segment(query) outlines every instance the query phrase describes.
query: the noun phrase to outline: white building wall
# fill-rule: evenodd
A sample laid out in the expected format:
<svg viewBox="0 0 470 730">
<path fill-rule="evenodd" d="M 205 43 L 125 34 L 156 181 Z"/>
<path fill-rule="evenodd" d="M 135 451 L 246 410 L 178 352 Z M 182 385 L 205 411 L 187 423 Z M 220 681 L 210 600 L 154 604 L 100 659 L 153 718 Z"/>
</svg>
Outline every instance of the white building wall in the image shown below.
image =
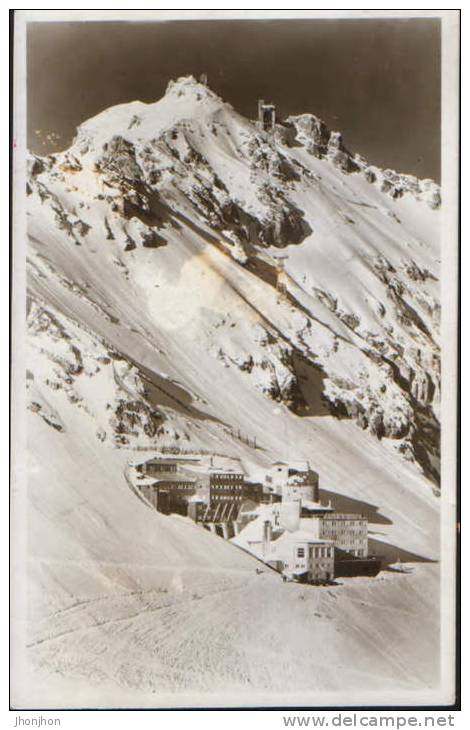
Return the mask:
<svg viewBox="0 0 470 730">
<path fill-rule="evenodd" d="M 282 497 L 283 501 L 297 501 L 306 500 L 315 501 L 315 487 L 310 484 L 298 484 L 286 483 L 282 485 Z"/>
<path fill-rule="evenodd" d="M 297 542 L 293 540 L 279 544 L 273 543 L 272 557 L 283 562 L 285 572 L 290 573 L 309 573 L 309 580 L 333 580 L 334 576 L 334 547 L 332 544 L 312 543 L 307 540 L 300 540 Z"/>
<path fill-rule="evenodd" d="M 290 531 L 288 532 L 293 532 L 299 529 L 300 519 L 300 501 L 293 501 L 287 502 L 283 500 L 279 506 L 279 525 L 282 529 Z"/>
</svg>

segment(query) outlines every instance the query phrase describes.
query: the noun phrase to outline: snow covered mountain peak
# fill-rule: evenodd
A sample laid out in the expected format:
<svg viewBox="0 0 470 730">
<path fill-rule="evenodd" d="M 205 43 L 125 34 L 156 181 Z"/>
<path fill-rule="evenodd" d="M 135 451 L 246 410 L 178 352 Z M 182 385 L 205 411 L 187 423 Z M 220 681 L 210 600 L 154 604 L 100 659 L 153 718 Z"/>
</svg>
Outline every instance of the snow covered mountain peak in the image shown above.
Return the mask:
<svg viewBox="0 0 470 730">
<path fill-rule="evenodd" d="M 198 80 L 192 75 L 180 77 L 175 80 L 170 80 L 165 91 L 165 96 L 169 95 L 176 98 L 181 99 L 185 97 L 186 99 L 191 98 L 195 101 L 201 101 L 205 102 L 209 99 L 220 103 L 224 103 L 210 87 L 205 82 Z"/>
<path fill-rule="evenodd" d="M 368 163 L 361 155 L 352 153 L 345 147 L 340 132 L 329 130 L 323 121 L 311 113 L 292 116 L 278 122 L 272 135 L 262 132 L 255 123 L 244 118 L 225 102 L 204 83 L 189 75 L 169 82 L 165 95 L 158 101 L 151 103 L 135 101 L 111 107 L 82 124 L 69 151 L 52 157 L 65 157 L 66 165 L 68 153 L 94 165 L 115 139 L 122 139 L 133 148 L 135 157 L 148 155 L 151 147 L 163 143 L 173 156 L 182 159 L 188 151 L 204 160 L 212 148 L 217 148 L 217 155 L 229 156 L 236 165 L 236 160 L 248 162 L 253 173 L 262 183 L 253 190 L 253 180 L 242 180 L 241 191 L 252 191 L 251 199 L 259 213 L 258 203 L 275 188 L 278 182 L 290 183 L 300 176 L 311 174 L 295 151 L 301 147 L 311 157 L 324 160 L 345 174 L 353 174 L 364 179 L 394 199 L 409 195 L 435 209 L 440 207 L 440 187 L 430 180 L 419 180 L 414 176 L 381 169 Z M 264 171 L 265 180 L 261 181 L 260 173 Z"/>
<path fill-rule="evenodd" d="M 404 458 L 418 465 L 435 484 L 438 480 L 439 349 L 439 190 L 433 183 L 373 167 L 346 149 L 340 136 L 312 114 L 291 116 L 268 134 L 227 105 L 204 84 L 189 76 L 170 83 L 164 98 L 152 104 L 133 102 L 110 108 L 82 125 L 70 150 L 44 158 L 31 157 L 28 185 L 31 244 L 31 293 L 42 301 L 50 301 L 44 278 L 58 285 L 52 310 L 59 306 L 85 324 L 86 310 L 102 312 L 108 350 L 125 358 L 136 377 L 135 348 L 147 350 L 147 368 L 170 373 L 230 423 L 232 418 L 214 393 L 195 381 L 185 357 L 197 357 L 214 382 L 227 370 L 227 385 L 242 400 L 248 391 L 281 404 L 296 416 L 349 418 L 376 437 L 388 439 Z M 195 438 L 186 420 L 159 404 L 153 417 L 148 403 L 139 407 L 143 426 L 163 438 L 174 432 Z M 140 439 L 138 427 L 133 437 L 118 430 L 119 444 Z M 115 440 L 119 413 L 110 421 Z M 175 332 L 186 353 L 175 349 Z M 98 326 L 94 318 L 86 323 L 86 330 Z M 132 402 L 143 400 L 140 388 Z"/>
<path fill-rule="evenodd" d="M 404 680 L 404 667 L 427 687 L 430 670 L 429 652 L 440 623 L 433 618 L 439 565 L 428 564 L 438 556 L 440 353 L 440 230 L 439 189 L 432 183 L 378 169 L 348 151 L 340 136 L 312 114 L 291 116 L 266 133 L 190 76 L 171 83 L 164 97 L 155 103 L 133 102 L 110 108 L 81 125 L 71 149 L 46 157 L 30 156 L 27 184 L 28 234 L 28 362 L 27 366 L 29 543 L 32 605 L 28 644 L 38 667 L 97 683 L 100 702 L 103 676 L 128 689 L 133 702 L 143 685 L 171 691 L 184 685 L 213 691 L 213 686 L 257 687 L 267 676 L 270 690 L 296 692 L 312 675 L 327 688 L 363 687 L 365 677 L 374 682 L 370 667 L 382 667 L 377 686 L 395 691 Z M 386 572 L 374 582 L 366 578 L 336 586 L 337 602 L 320 588 L 304 600 L 266 572 L 259 575 L 249 555 L 179 516 L 164 516 L 149 508 L 131 480 L 129 465 L 159 453 L 205 453 L 238 458 L 255 483 L 276 460 L 306 460 L 320 475 L 320 496 L 341 511 L 367 514 L 370 524 L 370 546 L 375 553 L 415 561 L 412 574 Z M 391 648 L 385 651 L 375 638 L 383 636 L 384 605 L 394 618 Z M 275 636 L 284 662 L 258 663 Z M 287 640 L 279 626 L 295 626 Z M 326 619 L 312 622 L 315 607 Z"/>
<path fill-rule="evenodd" d="M 157 136 L 181 122 L 196 122 L 206 120 L 223 111 L 224 107 L 229 108 L 213 91 L 204 84 L 199 82 L 191 75 L 169 82 L 165 95 L 158 101 L 151 103 L 136 101 L 120 104 L 107 109 L 80 125 L 72 147 L 74 152 L 82 152 L 91 146 L 97 150 L 113 136 L 120 135 L 132 142 L 138 143 L 149 142 Z"/>
</svg>

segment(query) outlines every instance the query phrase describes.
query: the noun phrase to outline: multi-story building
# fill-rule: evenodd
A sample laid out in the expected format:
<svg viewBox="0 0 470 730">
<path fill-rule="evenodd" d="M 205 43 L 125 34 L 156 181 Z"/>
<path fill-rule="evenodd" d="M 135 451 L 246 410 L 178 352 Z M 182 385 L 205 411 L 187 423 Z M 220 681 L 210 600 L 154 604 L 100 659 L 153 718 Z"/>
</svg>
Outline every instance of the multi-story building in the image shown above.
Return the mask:
<svg viewBox="0 0 470 730">
<path fill-rule="evenodd" d="M 319 474 L 310 468 L 309 462 L 305 461 L 285 462 L 279 461 L 274 463 L 270 471 L 266 474 L 265 483 L 265 491 L 273 495 L 280 496 L 284 501 L 301 500 L 308 500 L 314 502 L 319 502 Z"/>
<path fill-rule="evenodd" d="M 155 481 L 155 487 L 160 490 L 165 490 L 171 493 L 175 497 L 187 498 L 195 494 L 197 489 L 197 479 L 184 473 L 178 474 L 165 474 L 163 475 Z"/>
<path fill-rule="evenodd" d="M 211 508 L 222 504 L 233 503 L 239 509 L 244 498 L 244 474 L 233 471 L 226 472 L 212 471 L 209 475 L 209 500 Z"/>
<path fill-rule="evenodd" d="M 153 480 L 148 478 L 143 482 L 137 482 L 137 485 L 143 495 L 157 510 L 166 514 L 174 512 L 182 514 L 187 514 L 187 507 L 189 498 L 195 494 L 197 490 L 197 479 L 184 473 L 168 473 L 160 474 L 160 478 Z"/>
<path fill-rule="evenodd" d="M 333 541 L 338 551 L 343 551 L 356 557 L 363 558 L 368 557 L 368 521 L 363 515 L 357 514 L 336 513 L 334 512 L 330 514 L 325 514 L 318 520 L 319 538 Z"/>
<path fill-rule="evenodd" d="M 188 455 L 174 456 L 158 455 L 137 466 L 137 471 L 149 476 L 157 476 L 166 473 L 175 473 L 189 469 L 198 470 L 201 466 L 201 456 Z"/>
<path fill-rule="evenodd" d="M 368 520 L 361 514 L 336 513 L 331 503 L 324 505 L 319 502 L 318 474 L 312 471 L 307 462 L 276 462 L 266 477 L 264 485 L 265 493 L 272 495 L 261 502 L 248 504 L 249 509 L 242 510 L 236 524 L 237 529 L 234 542 L 281 572 L 295 575 L 299 572 L 309 582 L 328 581 L 334 576 L 375 575 L 380 571 L 381 562 L 379 557 L 368 557 Z"/>
<path fill-rule="evenodd" d="M 250 500 L 256 503 L 260 503 L 264 501 L 264 496 L 263 487 L 262 483 L 256 482 L 249 482 L 245 481 L 243 488 L 243 500 Z"/>
<path fill-rule="evenodd" d="M 235 522 L 238 516 L 240 506 L 238 502 L 230 501 L 217 501 L 211 505 L 205 500 L 197 496 L 188 499 L 188 516 L 194 521 L 201 524 Z"/>
<path fill-rule="evenodd" d="M 156 509 L 158 508 L 158 491 L 155 487 L 155 483 L 150 479 L 146 479 L 145 482 L 141 482 L 137 484 L 137 488 L 145 499 Z"/>
<path fill-rule="evenodd" d="M 148 461 L 141 465 L 140 466 L 140 471 L 148 476 L 157 476 L 163 473 L 176 473 L 178 470 L 178 461 L 164 458 L 157 458 Z"/>
<path fill-rule="evenodd" d="M 269 522 L 265 529 L 265 543 L 270 547 L 264 547 L 264 554 L 263 558 L 267 563 L 287 576 L 297 580 L 312 583 L 333 582 L 335 574 L 335 548 L 333 542 L 326 540 L 317 540 L 311 533 L 300 530 L 293 532 L 286 531 L 276 540 L 270 543 L 269 536 Z"/>
<path fill-rule="evenodd" d="M 197 522 L 227 522 L 236 520 L 241 505 L 248 496 L 262 498 L 262 486 L 257 484 L 245 485 L 245 478 L 242 465 L 239 460 L 224 456 L 183 454 L 174 456 L 168 456 L 160 454 L 135 467 L 137 474 L 136 485 L 148 501 L 157 509 L 166 513 L 177 512 L 190 515 Z"/>
<path fill-rule="evenodd" d="M 189 504 L 188 514 L 195 522 L 210 523 L 232 522 L 236 520 L 242 504 L 245 499 L 245 489 L 244 474 L 237 471 L 220 471 L 212 468 L 209 472 L 209 481 L 208 494 L 202 495 L 202 490 L 198 498 L 193 498 Z"/>
</svg>

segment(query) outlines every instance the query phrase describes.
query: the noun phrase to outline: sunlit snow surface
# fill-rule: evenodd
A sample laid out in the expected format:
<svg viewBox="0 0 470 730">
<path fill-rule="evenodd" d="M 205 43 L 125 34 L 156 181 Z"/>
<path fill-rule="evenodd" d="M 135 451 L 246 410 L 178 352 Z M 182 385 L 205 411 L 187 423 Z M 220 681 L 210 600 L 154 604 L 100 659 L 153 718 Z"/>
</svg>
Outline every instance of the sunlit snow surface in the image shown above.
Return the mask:
<svg viewBox="0 0 470 730">
<path fill-rule="evenodd" d="M 381 172 L 365 165 L 344 173 L 328 151 L 317 158 L 300 132 L 269 138 L 192 78 L 177 81 L 155 105 L 134 102 L 109 109 L 81 126 L 71 149 L 52 158 L 30 159 L 28 207 L 29 336 L 28 381 L 29 432 L 28 528 L 27 615 L 16 617 L 20 643 L 26 642 L 24 673 L 14 686 L 15 702 L 30 706 L 144 706 L 392 702 L 398 696 L 417 705 L 439 684 L 439 521 L 438 478 L 440 217 L 434 185 L 417 181 L 393 198 Z M 254 479 L 276 458 L 307 459 L 320 474 L 321 497 L 368 516 L 371 550 L 410 568 L 410 572 L 383 571 L 377 578 L 340 579 L 339 585 L 322 589 L 285 584 L 270 570 L 257 574 L 258 560 L 180 517 L 166 517 L 149 509 L 130 487 L 126 466 L 137 457 L 174 445 L 238 456 Z M 283 267 L 288 295 L 276 291 L 275 267 Z M 369 182 L 364 170 L 375 170 L 375 182 Z"/>
</svg>

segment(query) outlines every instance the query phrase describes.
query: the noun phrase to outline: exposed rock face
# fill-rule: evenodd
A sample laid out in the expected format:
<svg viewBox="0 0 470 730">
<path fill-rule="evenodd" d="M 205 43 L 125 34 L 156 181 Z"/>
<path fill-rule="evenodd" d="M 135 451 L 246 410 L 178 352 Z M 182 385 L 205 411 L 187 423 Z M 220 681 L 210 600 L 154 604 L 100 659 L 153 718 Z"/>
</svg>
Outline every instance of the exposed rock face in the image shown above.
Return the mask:
<svg viewBox="0 0 470 730">
<path fill-rule="evenodd" d="M 417 199 L 425 201 L 432 209 L 438 209 L 441 204 L 441 197 L 440 188 L 433 180 L 420 180 L 413 175 L 400 174 L 391 169 L 382 170 L 368 164 L 366 160 L 359 155 L 353 155 L 343 146 L 342 135 L 338 132 L 329 130 L 323 121 L 311 114 L 288 117 L 285 124 L 288 130 L 285 134 L 285 139 L 291 145 L 296 143 L 304 146 L 309 153 L 319 158 L 327 158 L 337 167 L 345 173 L 361 173 L 369 183 L 379 185 L 381 191 L 388 194 L 395 199 L 400 197 L 406 193 L 413 195 Z"/>
<path fill-rule="evenodd" d="M 65 431 L 65 426 L 59 414 L 50 406 L 42 393 L 46 391 L 62 392 L 69 403 L 81 411 L 88 418 L 99 423 L 95 435 L 102 442 L 110 435 L 117 446 L 146 442 L 155 443 L 160 437 L 165 435 L 167 418 L 163 410 L 157 409 L 148 401 L 144 381 L 137 367 L 94 337 L 88 334 L 60 315 L 53 314 L 49 308 L 33 300 L 30 304 L 28 319 L 29 337 L 35 368 L 39 374 L 35 376 L 30 372 L 27 383 L 30 394 L 28 408 L 42 417 L 44 421 L 58 431 Z M 107 395 L 105 408 L 99 406 L 96 410 L 89 393 L 95 392 L 97 404 L 100 390 Z"/>
<path fill-rule="evenodd" d="M 111 424 L 116 434 L 115 439 L 118 444 L 129 444 L 129 437 L 139 437 L 142 431 L 148 437 L 153 438 L 162 432 L 161 425 L 164 419 L 161 415 L 150 408 L 147 404 L 140 400 L 132 401 L 119 400 L 115 409 Z"/>
<path fill-rule="evenodd" d="M 325 158 L 329 159 L 333 164 L 345 173 L 353 172 L 357 172 L 359 168 L 352 156 L 344 146 L 342 136 L 339 132 L 330 131 L 323 121 L 311 114 L 304 114 L 299 116 L 291 116 L 286 120 L 286 124 L 295 130 L 295 140 L 306 148 L 309 153 L 320 159 Z"/>
<path fill-rule="evenodd" d="M 330 138 L 330 132 L 324 122 L 312 114 L 301 114 L 303 115 L 289 117 L 285 122 L 285 126 L 293 130 L 294 135 L 291 141 L 306 146 L 308 152 L 313 155 L 320 158 L 326 155 Z"/>
<path fill-rule="evenodd" d="M 134 145 L 129 142 L 119 135 L 115 135 L 109 142 L 103 145 L 103 155 L 97 162 L 98 170 L 103 170 L 109 173 L 110 177 L 116 176 L 117 180 L 122 183 L 127 182 L 135 186 L 142 178 L 142 172 L 136 161 L 135 150 Z"/>
</svg>

